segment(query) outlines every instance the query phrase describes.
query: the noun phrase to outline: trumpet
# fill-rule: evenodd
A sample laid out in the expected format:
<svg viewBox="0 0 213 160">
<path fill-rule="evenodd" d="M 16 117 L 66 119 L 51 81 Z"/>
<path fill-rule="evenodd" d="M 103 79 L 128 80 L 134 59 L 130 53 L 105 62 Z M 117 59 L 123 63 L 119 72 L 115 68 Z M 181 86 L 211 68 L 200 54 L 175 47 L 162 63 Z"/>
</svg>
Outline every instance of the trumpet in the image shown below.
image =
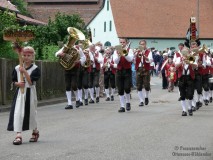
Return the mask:
<svg viewBox="0 0 213 160">
<path fill-rule="evenodd" d="M 116 47 L 115 45 L 115 49 L 119 52 L 117 53 L 121 56 L 127 56 L 128 54 L 128 53 L 127 49 L 125 49 L 121 46 L 123 45 L 117 45 Z"/>
<path fill-rule="evenodd" d="M 145 48 L 143 46 L 139 46 L 137 50 L 139 51 L 138 57 L 141 58 L 143 55 L 144 57 L 144 52 Z"/>
<path fill-rule="evenodd" d="M 208 49 L 206 45 L 204 43 L 203 46 L 200 48 L 196 48 L 192 49 L 193 56 L 194 55 L 198 55 L 200 53 L 208 53 Z"/>
</svg>

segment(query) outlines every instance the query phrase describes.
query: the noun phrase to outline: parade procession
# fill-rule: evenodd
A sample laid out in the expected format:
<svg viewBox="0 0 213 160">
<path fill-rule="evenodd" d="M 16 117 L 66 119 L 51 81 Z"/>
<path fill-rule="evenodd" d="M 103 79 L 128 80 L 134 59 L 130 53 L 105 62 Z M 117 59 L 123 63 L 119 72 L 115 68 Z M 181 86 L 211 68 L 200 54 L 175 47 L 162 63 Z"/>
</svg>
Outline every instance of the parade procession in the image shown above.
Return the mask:
<svg viewBox="0 0 213 160">
<path fill-rule="evenodd" d="M 0 63 L 0 115 L 1 127 L 0 136 L 2 147 L 0 154 L 0 159 L 114 159 L 118 160 L 129 159 L 155 160 L 166 159 L 197 159 L 211 160 L 213 156 L 213 125 L 212 121 L 213 113 L 213 36 L 211 32 L 213 25 L 213 20 L 207 10 L 213 10 L 212 1 L 189 0 L 190 7 L 186 10 L 187 2 L 180 0 L 168 1 L 146 0 L 139 2 L 139 0 L 126 0 L 122 2 L 118 0 L 53 1 L 21 0 L 23 2 L 0 0 L 0 22 L 1 26 Z M 19 3 L 27 5 L 26 14 L 21 9 Z M 166 6 L 167 11 L 157 12 L 161 6 Z M 174 5 L 183 7 L 183 14 Z M 158 20 L 157 14 L 163 14 Z M 153 7 L 157 11 L 152 11 Z M 42 16 L 38 16 L 40 12 Z"/>
</svg>

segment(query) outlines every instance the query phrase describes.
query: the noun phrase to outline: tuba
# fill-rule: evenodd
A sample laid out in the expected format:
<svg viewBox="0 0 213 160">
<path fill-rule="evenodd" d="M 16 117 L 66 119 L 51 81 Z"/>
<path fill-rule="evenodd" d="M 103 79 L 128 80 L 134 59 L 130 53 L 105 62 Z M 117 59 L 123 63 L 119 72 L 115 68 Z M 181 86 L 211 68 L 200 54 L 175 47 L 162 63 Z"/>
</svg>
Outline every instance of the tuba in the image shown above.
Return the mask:
<svg viewBox="0 0 213 160">
<path fill-rule="evenodd" d="M 85 35 L 79 30 L 73 27 L 68 27 L 67 30 L 69 34 L 68 40 L 67 44 L 65 44 L 63 49 L 62 52 L 66 54 L 61 58 L 60 57 L 59 61 L 61 65 L 65 70 L 69 70 L 73 68 L 75 65 L 75 60 L 76 62 L 79 58 L 79 53 L 77 49 L 75 48 L 74 47 L 75 44 L 77 40 L 85 40 Z"/>
</svg>

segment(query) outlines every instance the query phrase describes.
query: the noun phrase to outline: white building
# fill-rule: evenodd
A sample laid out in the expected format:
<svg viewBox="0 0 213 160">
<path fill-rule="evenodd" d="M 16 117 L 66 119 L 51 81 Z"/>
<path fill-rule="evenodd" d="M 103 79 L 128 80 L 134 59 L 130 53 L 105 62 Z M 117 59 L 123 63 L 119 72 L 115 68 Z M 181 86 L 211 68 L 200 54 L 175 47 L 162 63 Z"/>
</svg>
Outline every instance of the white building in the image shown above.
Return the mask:
<svg viewBox="0 0 213 160">
<path fill-rule="evenodd" d="M 90 29 L 92 34 L 92 42 L 95 43 L 99 42 L 99 41 L 106 46 L 114 46 L 119 44 L 119 41 L 113 17 L 110 2 L 110 0 L 105 0 L 103 7 L 95 17 L 88 23 L 87 28 L 88 29 Z"/>
</svg>

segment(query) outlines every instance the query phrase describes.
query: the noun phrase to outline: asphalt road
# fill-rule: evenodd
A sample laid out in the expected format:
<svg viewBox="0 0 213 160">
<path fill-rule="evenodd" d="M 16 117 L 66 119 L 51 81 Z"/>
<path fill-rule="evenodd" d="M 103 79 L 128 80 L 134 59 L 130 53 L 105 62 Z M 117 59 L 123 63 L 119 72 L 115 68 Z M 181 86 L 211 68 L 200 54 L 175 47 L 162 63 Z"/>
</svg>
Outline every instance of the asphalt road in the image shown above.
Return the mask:
<svg viewBox="0 0 213 160">
<path fill-rule="evenodd" d="M 182 117 L 180 104 L 177 100 L 179 96 L 176 87 L 174 92 L 170 93 L 166 90 L 161 90 L 161 80 L 157 77 L 151 79 L 152 87 L 150 95 L 150 102 L 148 106 L 138 107 L 139 103 L 136 90 L 132 90 L 132 96 L 131 103 L 132 109 L 130 112 L 118 113 L 119 105 L 119 97 L 115 95 L 115 101 L 106 102 L 102 97 L 100 103 L 81 107 L 77 109 L 69 110 L 64 109 L 66 103 L 45 106 L 38 108 L 38 127 L 40 131 L 40 137 L 37 143 L 28 143 L 32 131 L 23 132 L 23 144 L 15 147 L 12 143 L 16 133 L 6 131 L 9 116 L 9 112 L 0 113 L 0 159 L 3 160 L 213 160 L 213 103 L 203 107 L 192 116 Z"/>
</svg>

